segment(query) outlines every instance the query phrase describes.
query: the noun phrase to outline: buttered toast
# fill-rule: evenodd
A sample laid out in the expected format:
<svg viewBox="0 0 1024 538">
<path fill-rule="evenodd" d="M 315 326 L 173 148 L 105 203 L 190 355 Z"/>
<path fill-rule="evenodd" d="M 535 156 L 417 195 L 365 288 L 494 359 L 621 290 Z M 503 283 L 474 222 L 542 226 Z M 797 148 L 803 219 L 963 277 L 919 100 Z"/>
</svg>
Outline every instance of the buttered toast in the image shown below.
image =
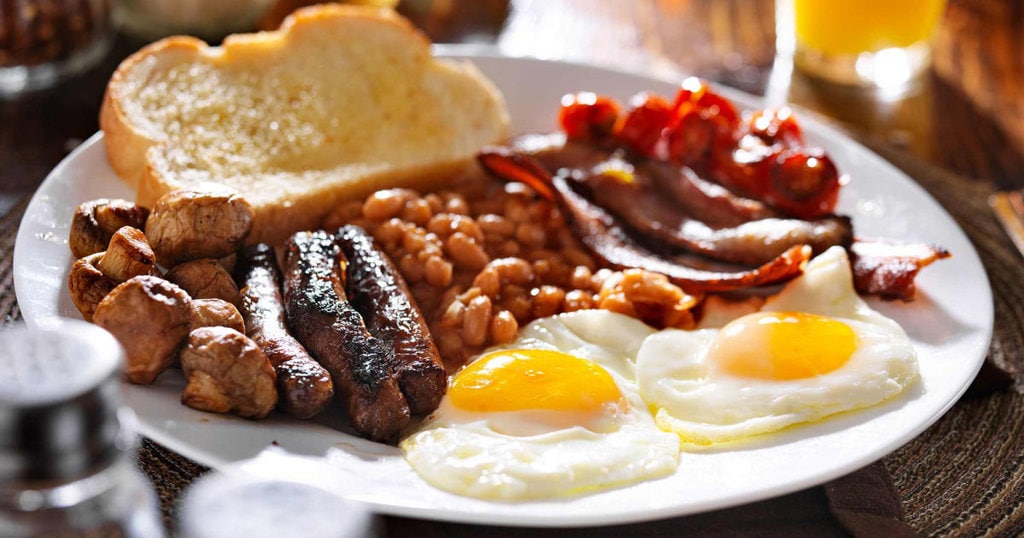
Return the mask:
<svg viewBox="0 0 1024 538">
<path fill-rule="evenodd" d="M 508 115 L 501 94 L 472 64 L 432 58 L 427 39 L 391 10 L 327 4 L 298 11 L 284 22 L 279 31 L 229 36 L 219 48 L 190 37 L 171 37 L 149 45 L 124 61 L 109 81 L 100 118 L 109 162 L 121 178 L 137 190 L 137 203 L 149 207 L 166 192 L 197 183 L 212 182 L 224 185 L 243 195 L 254 208 L 254 224 L 248 242 L 279 242 L 297 230 L 313 228 L 340 202 L 389 186 L 428 186 L 463 173 L 479 148 L 507 137 Z"/>
</svg>

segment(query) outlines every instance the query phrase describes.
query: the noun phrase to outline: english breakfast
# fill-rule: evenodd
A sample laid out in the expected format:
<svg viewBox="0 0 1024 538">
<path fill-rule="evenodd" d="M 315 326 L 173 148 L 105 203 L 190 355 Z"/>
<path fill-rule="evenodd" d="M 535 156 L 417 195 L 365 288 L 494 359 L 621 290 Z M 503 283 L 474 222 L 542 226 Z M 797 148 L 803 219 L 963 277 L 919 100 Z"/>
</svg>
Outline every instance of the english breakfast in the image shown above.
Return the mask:
<svg viewBox="0 0 1024 538">
<path fill-rule="evenodd" d="M 917 271 L 948 253 L 941 248 L 857 237 L 851 219 L 834 213 L 845 180 L 824 150 L 807 146 L 791 110 L 740 111 L 701 80 L 686 79 L 673 101 L 645 92 L 624 108 L 608 97 L 581 92 L 563 98 L 559 132 L 506 138 L 508 117 L 500 92 L 471 66 L 432 58 L 424 39 L 391 11 L 332 6 L 301 10 L 277 32 L 231 37 L 218 49 L 178 37 L 151 45 L 124 63 L 110 83 L 102 117 L 108 158 L 119 175 L 137 190 L 137 201 L 97 200 L 79 206 L 69 240 L 76 260 L 67 287 L 82 315 L 111 331 L 128 350 L 128 381 L 145 385 L 179 365 L 187 382 L 181 402 L 198 409 L 256 419 L 278 410 L 304 420 L 332 405 L 344 409 L 355 434 L 401 447 L 410 466 L 431 485 L 455 493 L 499 501 L 580 495 L 674 473 L 680 451 L 727 444 L 892 399 L 917 378 L 916 352 L 900 325 L 868 307 L 857 293 L 911 300 Z"/>
</svg>

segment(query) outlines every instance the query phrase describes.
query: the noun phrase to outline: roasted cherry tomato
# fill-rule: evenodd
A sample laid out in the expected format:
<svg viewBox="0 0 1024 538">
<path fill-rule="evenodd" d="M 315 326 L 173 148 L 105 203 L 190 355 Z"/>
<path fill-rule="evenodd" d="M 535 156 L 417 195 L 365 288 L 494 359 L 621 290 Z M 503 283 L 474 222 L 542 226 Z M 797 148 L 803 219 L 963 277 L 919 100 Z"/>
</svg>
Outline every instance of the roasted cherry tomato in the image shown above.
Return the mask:
<svg viewBox="0 0 1024 538">
<path fill-rule="evenodd" d="M 701 168 L 707 163 L 716 139 L 716 125 L 710 120 L 703 117 L 698 111 L 692 110 L 677 119 L 675 124 L 669 129 L 668 138 L 668 158 L 674 162 L 694 168 Z"/>
<path fill-rule="evenodd" d="M 674 110 L 678 110 L 682 107 L 695 104 L 699 99 L 701 95 L 707 91 L 708 87 L 702 80 L 696 77 L 688 77 L 681 83 L 680 88 L 675 98 L 673 105 Z"/>
<path fill-rule="evenodd" d="M 756 112 L 750 118 L 748 125 L 749 133 L 759 137 L 770 145 L 780 144 L 787 148 L 798 148 L 804 146 L 802 130 L 789 107 L 782 107 L 778 109 L 767 109 Z"/>
<path fill-rule="evenodd" d="M 712 154 L 725 153 L 732 151 L 739 133 L 739 116 L 731 103 L 723 97 L 715 93 L 700 79 L 691 76 L 683 82 L 673 104 L 674 118 L 668 128 L 668 147 L 669 159 L 698 169 L 707 165 L 709 160 L 716 160 Z"/>
<path fill-rule="evenodd" d="M 759 200 L 791 216 L 804 219 L 813 219 L 830 213 L 834 210 L 842 182 L 834 163 L 819 149 L 794 148 L 778 150 L 777 146 L 770 146 L 757 136 L 747 134 L 742 138 L 737 146 L 730 152 L 713 152 L 706 169 L 711 179 L 739 195 Z"/>
<path fill-rule="evenodd" d="M 816 218 L 832 212 L 838 199 L 838 193 L 842 183 L 837 169 L 831 159 L 820 150 L 800 149 L 791 149 L 782 152 L 776 156 L 772 164 L 771 174 L 772 198 L 769 203 L 794 216 L 806 219 Z"/>
<path fill-rule="evenodd" d="M 704 117 L 714 122 L 719 131 L 719 135 L 732 135 L 740 125 L 740 116 L 730 101 L 711 90 L 706 83 L 695 77 L 691 77 L 684 80 L 674 102 L 673 107 L 677 118 L 682 118 L 692 110 L 696 110 Z"/>
<path fill-rule="evenodd" d="M 617 126 L 615 132 L 615 138 L 637 153 L 646 156 L 653 156 L 662 137 L 663 131 L 669 124 L 672 118 L 673 112 L 672 108 L 664 98 L 652 93 L 641 93 L 631 98 L 630 109 Z"/>
<path fill-rule="evenodd" d="M 713 149 L 706 170 L 710 177 L 728 189 L 738 194 L 768 202 L 766 189 L 770 185 L 768 179 L 774 150 L 757 137 L 744 136 L 734 145 L 728 147 L 720 145 Z"/>
<path fill-rule="evenodd" d="M 568 138 L 595 141 L 602 141 L 611 135 L 620 114 L 620 104 L 610 97 L 602 96 L 589 92 L 579 92 L 574 94 L 567 94 L 562 97 L 558 121 Z"/>
</svg>

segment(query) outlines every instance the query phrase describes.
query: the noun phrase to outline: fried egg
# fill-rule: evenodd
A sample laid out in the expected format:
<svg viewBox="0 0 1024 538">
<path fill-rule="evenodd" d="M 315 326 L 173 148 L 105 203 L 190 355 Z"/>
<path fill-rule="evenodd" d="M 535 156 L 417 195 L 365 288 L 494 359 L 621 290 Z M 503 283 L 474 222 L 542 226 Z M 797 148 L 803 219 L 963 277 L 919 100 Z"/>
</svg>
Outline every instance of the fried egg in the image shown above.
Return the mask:
<svg viewBox="0 0 1024 538">
<path fill-rule="evenodd" d="M 643 340 L 655 331 L 635 319 L 605 311 L 582 311 L 538 320 L 525 327 L 515 342 L 486 352 L 454 376 L 439 408 L 418 431 L 400 443 L 409 464 L 424 480 L 436 487 L 457 494 L 492 500 L 526 500 L 578 495 L 665 476 L 675 472 L 679 455 L 679 437 L 659 430 L 633 382 L 634 358 Z"/>
<path fill-rule="evenodd" d="M 843 248 L 833 247 L 810 261 L 803 275 L 789 283 L 778 295 L 769 298 L 759 310 L 742 316 L 720 327 L 693 331 L 665 330 L 646 339 L 638 353 L 636 365 L 637 384 L 643 397 L 655 408 L 655 421 L 664 430 L 677 433 L 685 444 L 702 445 L 731 441 L 782 429 L 794 424 L 815 421 L 837 413 L 872 406 L 896 396 L 918 376 L 916 353 L 910 340 L 898 323 L 870 308 L 854 291 L 849 260 Z"/>
</svg>

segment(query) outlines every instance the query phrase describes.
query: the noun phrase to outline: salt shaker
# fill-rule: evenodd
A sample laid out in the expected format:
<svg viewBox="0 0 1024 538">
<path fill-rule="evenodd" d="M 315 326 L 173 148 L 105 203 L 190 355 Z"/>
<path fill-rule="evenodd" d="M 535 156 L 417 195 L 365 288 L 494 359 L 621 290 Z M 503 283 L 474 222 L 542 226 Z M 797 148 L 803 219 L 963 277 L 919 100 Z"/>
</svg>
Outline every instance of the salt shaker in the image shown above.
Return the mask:
<svg viewBox="0 0 1024 538">
<path fill-rule="evenodd" d="M 111 335 L 99 327 L 81 321 L 69 321 L 49 330 L 21 327 L 0 330 L 0 536 L 32 536 L 56 534 L 74 534 L 160 537 L 164 534 L 151 485 L 138 470 L 131 458 L 137 442 L 132 412 L 121 404 L 119 379 L 124 351 Z"/>
</svg>

